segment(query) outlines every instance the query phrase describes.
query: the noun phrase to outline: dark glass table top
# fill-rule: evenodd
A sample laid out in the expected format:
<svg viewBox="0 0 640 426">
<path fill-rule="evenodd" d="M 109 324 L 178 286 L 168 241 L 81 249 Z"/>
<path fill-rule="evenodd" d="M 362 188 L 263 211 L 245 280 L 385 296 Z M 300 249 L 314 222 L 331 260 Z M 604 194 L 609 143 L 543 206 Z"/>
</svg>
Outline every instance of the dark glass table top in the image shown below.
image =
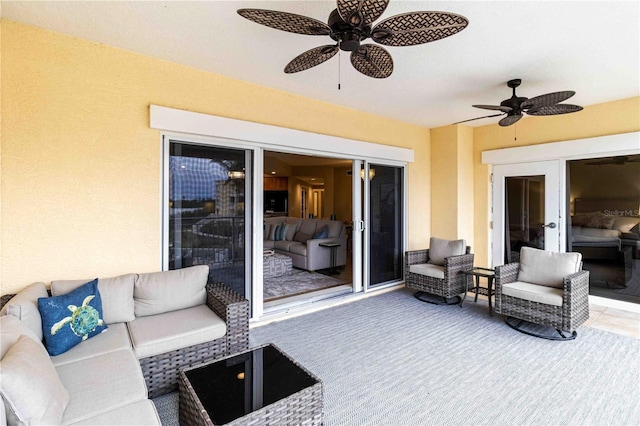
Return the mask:
<svg viewBox="0 0 640 426">
<path fill-rule="evenodd" d="M 215 424 L 225 424 L 268 405 L 276 402 L 308 387 L 315 385 L 318 381 L 271 344 L 206 365 L 185 371 L 187 377 L 203 406 Z"/>
</svg>

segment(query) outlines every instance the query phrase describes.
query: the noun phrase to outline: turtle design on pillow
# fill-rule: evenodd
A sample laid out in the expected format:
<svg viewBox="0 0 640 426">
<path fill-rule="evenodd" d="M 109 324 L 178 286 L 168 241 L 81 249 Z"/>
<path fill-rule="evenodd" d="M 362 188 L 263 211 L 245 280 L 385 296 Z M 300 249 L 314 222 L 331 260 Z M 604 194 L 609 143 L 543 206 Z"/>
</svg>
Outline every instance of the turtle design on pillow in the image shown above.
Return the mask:
<svg viewBox="0 0 640 426">
<path fill-rule="evenodd" d="M 84 300 L 80 307 L 72 304 L 67 306 L 72 314 L 55 323 L 51 328 L 51 334 L 54 335 L 69 322 L 71 329 L 74 334 L 82 338 L 83 341 L 88 339 L 88 335 L 99 326 L 104 325 L 104 321 L 100 318 L 100 314 L 96 309 L 89 305 L 90 301 L 94 299 L 95 295 L 89 295 Z"/>
</svg>

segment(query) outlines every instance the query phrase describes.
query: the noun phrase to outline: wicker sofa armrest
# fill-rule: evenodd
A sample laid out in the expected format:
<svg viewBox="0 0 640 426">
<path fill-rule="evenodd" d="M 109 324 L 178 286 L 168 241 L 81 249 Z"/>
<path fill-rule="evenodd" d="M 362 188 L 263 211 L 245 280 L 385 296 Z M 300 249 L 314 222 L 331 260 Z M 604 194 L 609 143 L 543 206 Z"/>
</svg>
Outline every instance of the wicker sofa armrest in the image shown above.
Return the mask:
<svg viewBox="0 0 640 426">
<path fill-rule="evenodd" d="M 405 254 L 405 264 L 408 268 L 409 265 L 428 263 L 427 262 L 429 258 L 428 252 L 429 254 L 429 249 L 424 249 L 420 250 L 407 251 Z"/>
<path fill-rule="evenodd" d="M 248 349 L 249 341 L 249 302 L 242 296 L 227 286 L 223 283 L 211 283 L 206 285 L 207 299 L 207 306 L 221 318 L 225 321 L 227 329 L 226 337 L 227 341 L 227 353 L 231 354 Z"/>
</svg>

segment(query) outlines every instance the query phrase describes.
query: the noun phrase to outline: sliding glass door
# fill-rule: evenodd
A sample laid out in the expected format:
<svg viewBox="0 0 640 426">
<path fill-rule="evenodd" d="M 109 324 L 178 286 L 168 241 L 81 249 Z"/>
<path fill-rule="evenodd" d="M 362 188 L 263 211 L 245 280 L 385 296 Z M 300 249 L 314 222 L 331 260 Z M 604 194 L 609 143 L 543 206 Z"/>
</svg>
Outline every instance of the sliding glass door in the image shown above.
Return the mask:
<svg viewBox="0 0 640 426">
<path fill-rule="evenodd" d="M 189 144 L 181 141 L 170 140 L 165 146 L 168 151 L 167 175 L 168 180 L 165 192 L 166 211 L 165 230 L 165 269 L 177 269 L 195 265 L 208 265 L 210 269 L 209 282 L 222 281 L 242 295 L 250 297 L 251 257 L 252 250 L 251 243 L 252 181 L 252 151 L 211 146 Z"/>
<path fill-rule="evenodd" d="M 400 167 L 369 163 L 364 165 L 361 176 L 365 190 L 365 244 L 364 248 L 365 268 L 365 279 L 366 289 L 403 280 L 404 228 L 404 168 Z"/>
</svg>

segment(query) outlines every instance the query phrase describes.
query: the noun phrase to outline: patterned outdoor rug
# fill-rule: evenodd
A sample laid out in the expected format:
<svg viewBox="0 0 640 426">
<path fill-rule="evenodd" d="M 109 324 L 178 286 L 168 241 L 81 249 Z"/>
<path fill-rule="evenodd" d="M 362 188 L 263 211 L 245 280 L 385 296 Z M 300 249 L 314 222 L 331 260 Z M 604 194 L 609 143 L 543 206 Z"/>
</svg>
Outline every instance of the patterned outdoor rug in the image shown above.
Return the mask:
<svg viewBox="0 0 640 426">
<path fill-rule="evenodd" d="M 345 282 L 333 277 L 314 272 L 310 272 L 293 268 L 292 274 L 279 277 L 264 279 L 264 299 L 267 300 L 280 298 L 322 289 L 344 284 Z"/>
</svg>

